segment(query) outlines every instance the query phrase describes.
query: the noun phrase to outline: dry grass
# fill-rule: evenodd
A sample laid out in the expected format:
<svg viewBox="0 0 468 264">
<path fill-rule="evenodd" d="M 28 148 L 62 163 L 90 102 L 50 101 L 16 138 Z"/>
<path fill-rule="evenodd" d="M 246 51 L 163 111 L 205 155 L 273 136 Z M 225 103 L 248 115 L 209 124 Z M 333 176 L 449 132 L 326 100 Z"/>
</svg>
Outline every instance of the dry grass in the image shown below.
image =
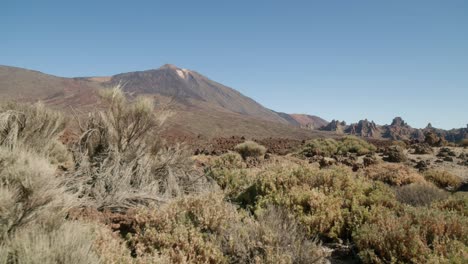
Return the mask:
<svg viewBox="0 0 468 264">
<path fill-rule="evenodd" d="M 405 185 L 413 183 L 421 183 L 425 182 L 424 177 L 417 172 L 413 169 L 405 165 L 399 164 L 393 164 L 385 163 L 383 164 L 376 165 L 365 168 L 363 173 L 365 177 L 374 180 L 381 181 L 390 185 L 398 186 Z"/>
<path fill-rule="evenodd" d="M 58 137 L 65 127 L 64 117 L 59 113 L 48 109 L 43 105 L 39 103 L 32 105 L 10 103 L 0 105 L 0 146 L 4 146 L 11 149 L 20 148 L 26 148 L 39 154 L 47 156 L 57 163 L 63 162 L 69 159 L 69 155 L 63 145 L 58 142 Z"/>
<path fill-rule="evenodd" d="M 33 264 L 56 263 L 84 264 L 101 263 L 99 257 L 93 250 L 94 236 L 92 228 L 84 224 L 71 222 L 65 222 L 59 226 L 55 226 L 53 230 L 38 225 L 32 226 L 17 233 L 7 242 L 8 252 L 8 261 L 2 263 L 29 263 Z"/>
<path fill-rule="evenodd" d="M 59 219 L 64 219 L 66 211 L 73 206 L 77 205 L 71 196 L 66 193 L 63 184 L 63 180 L 55 175 L 55 170 L 46 159 L 42 158 L 36 154 L 19 149 L 11 150 L 0 146 L 0 237 L 5 237 L 13 234 L 16 230 L 28 225 L 49 222 L 53 225 L 55 221 L 59 221 Z"/>
</svg>

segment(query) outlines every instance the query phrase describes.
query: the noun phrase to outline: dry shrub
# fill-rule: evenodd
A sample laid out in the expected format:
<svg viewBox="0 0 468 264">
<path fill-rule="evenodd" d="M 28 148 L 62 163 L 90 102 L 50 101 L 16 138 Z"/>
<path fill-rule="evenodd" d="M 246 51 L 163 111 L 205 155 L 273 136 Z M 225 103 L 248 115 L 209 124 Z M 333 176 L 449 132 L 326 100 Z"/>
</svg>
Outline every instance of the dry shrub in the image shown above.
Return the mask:
<svg viewBox="0 0 468 264">
<path fill-rule="evenodd" d="M 245 168 L 246 166 L 245 162 L 244 162 L 242 157 L 238 153 L 234 152 L 228 152 L 218 157 L 213 161 L 213 165 L 211 167 L 215 168 L 226 169 L 238 169 Z"/>
<path fill-rule="evenodd" d="M 432 204 L 432 207 L 441 210 L 452 212 L 454 212 L 461 215 L 461 216 L 468 217 L 468 193 L 460 192 L 462 193 L 456 193 L 450 196 L 450 198 L 443 200 L 438 201 Z"/>
<path fill-rule="evenodd" d="M 203 178 L 191 171 L 192 163 L 187 150 L 178 145 L 171 147 L 166 146 L 159 140 L 158 133 L 167 114 L 155 115 L 153 102 L 145 98 L 138 98 L 131 103 L 122 91 L 118 88 L 103 91 L 103 99 L 108 105 L 107 110 L 90 114 L 85 123 L 81 124 L 82 134 L 74 152 L 77 167 L 75 174 L 77 181 L 83 183 L 79 190 L 83 196 L 92 200 L 99 209 L 126 210 L 131 207 L 153 203 L 200 189 Z"/>
<path fill-rule="evenodd" d="M 0 105 L 0 146 L 4 146 L 11 149 L 19 148 L 26 148 L 37 153 L 47 156 L 57 163 L 63 162 L 69 159 L 69 155 L 65 147 L 57 140 L 59 135 L 65 129 L 65 122 L 63 116 L 59 113 L 48 109 L 43 105 L 39 103 L 32 105 L 12 103 Z"/>
<path fill-rule="evenodd" d="M 144 210 L 136 218 L 137 225 L 136 232 L 130 239 L 131 244 L 137 254 L 137 258 L 146 258 L 157 255 L 168 258 L 171 263 L 311 263 L 323 261 L 325 255 L 318 245 L 313 241 L 306 240 L 299 227 L 290 219 L 281 214 L 276 215 L 277 211 L 270 211 L 259 217 L 258 222 L 246 214 L 237 211 L 235 207 L 223 201 L 222 196 L 213 194 L 197 197 L 185 198 L 169 204 L 158 210 Z"/>
<path fill-rule="evenodd" d="M 261 158 L 265 155 L 266 151 L 265 147 L 253 141 L 246 141 L 243 143 L 239 144 L 233 149 L 240 154 L 244 160 L 245 160 L 250 157 L 257 158 Z"/>
<path fill-rule="evenodd" d="M 436 201 L 446 199 L 449 195 L 448 193 L 428 183 L 414 183 L 407 185 L 396 188 L 396 197 L 399 202 L 414 206 L 426 206 Z"/>
<path fill-rule="evenodd" d="M 385 163 L 371 166 L 364 169 L 364 176 L 370 179 L 375 180 L 381 181 L 390 185 L 399 186 L 414 183 L 421 183 L 425 182 L 424 177 L 418 173 L 413 169 L 407 166 L 400 164 L 394 164 Z"/>
<path fill-rule="evenodd" d="M 0 237 L 5 237 L 12 234 L 17 230 L 29 224 L 38 224 L 38 222 L 50 222 L 53 226 L 54 222 L 64 218 L 67 210 L 76 204 L 72 197 L 66 193 L 63 184 L 63 180 L 55 175 L 55 170 L 46 159 L 42 158 L 36 154 L 25 151 L 18 148 L 11 150 L 0 146 Z"/>
<path fill-rule="evenodd" d="M 138 214 L 136 218 L 136 233 L 130 237 L 130 243 L 138 258 L 143 257 L 150 257 L 156 255 L 160 255 L 168 257 L 172 263 L 226 263 L 226 258 L 222 253 L 220 249 L 208 234 L 219 233 L 231 223 L 236 216 L 236 209 L 222 201 L 222 197 L 214 195 L 207 195 L 209 196 L 198 198 L 185 198 L 168 204 L 157 210 L 145 210 Z"/>
<path fill-rule="evenodd" d="M 305 227 L 310 236 L 320 235 L 324 239 L 339 241 L 349 239 L 354 226 L 365 219 L 366 207 L 375 204 L 383 204 L 390 207 L 397 206 L 394 194 L 385 184 L 374 184 L 368 180 L 356 177 L 348 167 L 334 167 L 320 170 L 309 165 L 288 163 L 282 164 L 274 164 L 258 174 L 254 183 L 237 197 L 236 201 L 243 206 L 254 211 L 258 211 L 270 204 L 283 206 L 291 211 Z"/>
<path fill-rule="evenodd" d="M 468 219 L 452 213 L 430 209 L 420 210 L 416 208 L 406 208 L 404 211 L 397 214 L 389 209 L 381 207 L 375 207 L 371 209 L 368 221 L 358 228 L 358 230 L 353 234 L 353 238 L 359 250 L 359 255 L 364 263 L 463 263 L 467 256 L 468 230 Z"/>
<path fill-rule="evenodd" d="M 359 155 L 363 155 L 371 153 L 376 151 L 377 149 L 375 146 L 368 142 L 362 139 L 352 136 L 348 136 L 344 138 L 339 142 L 338 152 L 339 154 L 354 153 L 358 154 Z"/>
<path fill-rule="evenodd" d="M 320 155 L 322 156 L 329 157 L 337 153 L 339 145 L 339 144 L 336 140 L 328 138 L 318 138 L 320 139 L 316 139 L 308 141 L 306 143 L 302 149 L 300 153 L 302 155 L 306 157 L 312 157 L 316 155 Z"/>
<path fill-rule="evenodd" d="M 436 185 L 441 188 L 445 188 L 453 190 L 455 190 L 462 184 L 462 180 L 458 177 L 446 171 L 436 170 L 429 170 L 424 173 L 425 180 L 432 182 Z"/>
<path fill-rule="evenodd" d="M 221 240 L 221 245 L 223 252 L 229 256 L 229 263 L 327 263 L 326 258 L 329 255 L 321 248 L 319 243 L 315 240 L 308 239 L 304 229 L 290 213 L 283 208 L 273 206 L 269 206 L 257 215 L 257 222 L 247 217 L 241 222 L 237 222 L 229 226 Z"/>
<path fill-rule="evenodd" d="M 407 157 L 405 153 L 403 148 L 399 146 L 392 146 L 388 148 L 387 148 L 384 153 L 386 156 L 384 159 L 385 161 L 397 163 L 401 162 L 405 162 L 407 159 Z"/>
</svg>

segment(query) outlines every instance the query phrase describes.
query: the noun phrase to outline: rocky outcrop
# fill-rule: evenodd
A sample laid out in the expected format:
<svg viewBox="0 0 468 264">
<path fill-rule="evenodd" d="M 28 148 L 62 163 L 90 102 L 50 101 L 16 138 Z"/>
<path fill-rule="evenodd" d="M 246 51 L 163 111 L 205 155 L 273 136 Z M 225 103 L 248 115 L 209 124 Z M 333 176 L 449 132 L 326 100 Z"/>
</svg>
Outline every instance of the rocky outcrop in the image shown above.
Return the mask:
<svg viewBox="0 0 468 264">
<path fill-rule="evenodd" d="M 337 120 L 332 120 L 330 123 L 320 129 L 320 130 L 327 131 L 332 131 L 337 133 L 342 134 L 345 132 L 346 126 L 346 122 Z"/>
<path fill-rule="evenodd" d="M 361 120 L 356 124 L 352 124 L 344 131 L 347 133 L 352 135 L 370 138 L 377 138 L 381 137 L 381 131 L 379 127 L 372 121 L 368 121 L 366 118 L 365 120 Z"/>
</svg>

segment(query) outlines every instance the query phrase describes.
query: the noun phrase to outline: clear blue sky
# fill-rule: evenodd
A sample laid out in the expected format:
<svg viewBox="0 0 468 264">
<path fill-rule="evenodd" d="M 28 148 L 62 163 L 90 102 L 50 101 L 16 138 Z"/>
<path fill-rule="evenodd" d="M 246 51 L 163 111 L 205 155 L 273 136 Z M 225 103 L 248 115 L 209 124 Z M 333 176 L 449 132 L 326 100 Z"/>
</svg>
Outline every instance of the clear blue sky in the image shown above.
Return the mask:
<svg viewBox="0 0 468 264">
<path fill-rule="evenodd" d="M 338 119 L 353 122 L 366 118 L 382 124 L 389 123 L 394 116 L 401 116 L 414 127 L 423 127 L 430 121 L 434 126 L 443 128 L 464 127 L 468 122 L 468 1 L 461 0 L 441 1 L 422 0 L 386 1 L 193 1 L 87 1 L 38 1 L 0 0 L 0 64 L 23 67 L 61 76 L 109 75 L 124 72 L 157 68 L 163 64 L 168 63 L 195 70 L 213 79 L 236 89 L 274 110 L 292 113 L 309 113 L 329 119 Z"/>
</svg>

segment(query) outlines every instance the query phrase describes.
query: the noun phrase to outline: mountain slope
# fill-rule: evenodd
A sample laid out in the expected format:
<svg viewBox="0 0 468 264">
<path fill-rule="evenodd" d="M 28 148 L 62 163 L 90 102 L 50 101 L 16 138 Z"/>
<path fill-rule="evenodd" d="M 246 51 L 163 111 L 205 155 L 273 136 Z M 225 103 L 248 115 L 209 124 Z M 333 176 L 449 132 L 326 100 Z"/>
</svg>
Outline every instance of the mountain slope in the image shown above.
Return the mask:
<svg viewBox="0 0 468 264">
<path fill-rule="evenodd" d="M 262 137 L 272 137 L 309 138 L 318 134 L 326 135 L 328 132 L 315 132 L 299 128 L 300 124 L 287 114 L 275 112 L 266 108 L 235 90 L 213 81 L 195 72 L 178 68 L 172 65 L 166 65 L 158 69 L 138 72 L 123 73 L 107 77 L 88 77 L 64 78 L 24 69 L 4 66 L 0 66 L 0 95 L 2 99 L 8 99 L 31 102 L 40 100 L 55 108 L 69 111 L 76 110 L 85 113 L 99 105 L 98 91 L 118 84 L 122 84 L 123 89 L 131 95 L 149 96 L 155 98 L 157 102 L 170 103 L 170 109 L 175 113 L 168 123 L 169 127 L 165 133 L 171 136 L 186 137 L 197 137 L 202 136 L 211 137 L 236 135 Z"/>
<path fill-rule="evenodd" d="M 222 110 L 280 123 L 286 124 L 290 123 L 273 111 L 264 107 L 250 98 L 233 89 L 211 80 L 194 71 L 179 68 L 173 65 L 165 65 L 158 69 L 120 74 L 113 76 L 106 84 L 110 86 L 122 84 L 125 91 L 137 94 L 157 94 L 174 98 L 180 103 L 199 106 L 205 108 L 211 108 L 223 111 Z"/>
<path fill-rule="evenodd" d="M 329 122 L 317 116 L 302 114 L 290 114 L 291 117 L 300 124 L 301 127 L 310 129 L 315 130 L 316 130 L 327 125 Z"/>
</svg>

